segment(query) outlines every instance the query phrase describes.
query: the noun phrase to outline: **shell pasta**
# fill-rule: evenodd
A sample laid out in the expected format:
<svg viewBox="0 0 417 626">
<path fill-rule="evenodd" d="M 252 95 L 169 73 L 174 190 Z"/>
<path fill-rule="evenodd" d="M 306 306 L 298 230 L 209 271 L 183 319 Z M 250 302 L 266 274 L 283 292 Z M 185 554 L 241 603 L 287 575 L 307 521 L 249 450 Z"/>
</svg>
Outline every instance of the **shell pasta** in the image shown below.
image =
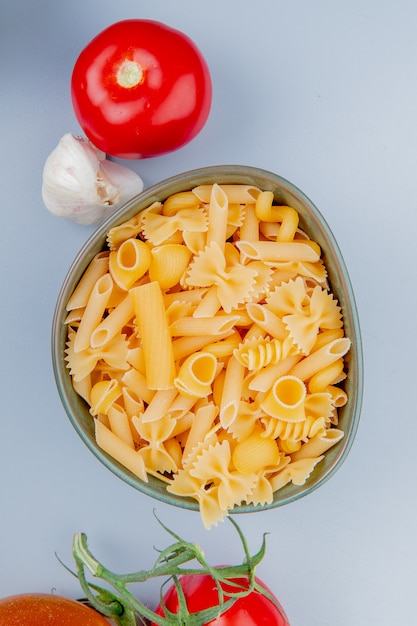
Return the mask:
<svg viewBox="0 0 417 626">
<path fill-rule="evenodd" d="M 209 529 L 240 504 L 271 504 L 275 492 L 289 484 L 303 485 L 331 447 L 344 437 L 337 411 L 349 401 L 343 383 L 346 377 L 345 358 L 352 344 L 345 334 L 341 309 L 332 292 L 319 245 L 300 228 L 298 212 L 292 207 L 275 204 L 273 193 L 246 185 L 216 183 L 177 193 L 153 204 L 107 233 L 107 248 L 94 257 L 68 301 L 66 363 L 75 390 L 88 405 L 98 446 L 143 482 L 150 476 L 159 478 L 170 493 L 197 500 L 204 525 Z"/>
</svg>

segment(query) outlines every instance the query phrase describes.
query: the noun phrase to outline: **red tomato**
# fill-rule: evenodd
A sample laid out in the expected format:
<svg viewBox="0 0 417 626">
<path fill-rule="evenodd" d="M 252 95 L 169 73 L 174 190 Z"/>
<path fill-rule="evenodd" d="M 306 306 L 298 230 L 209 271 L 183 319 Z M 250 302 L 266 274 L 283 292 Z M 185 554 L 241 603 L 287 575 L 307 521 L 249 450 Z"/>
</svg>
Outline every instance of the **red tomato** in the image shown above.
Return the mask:
<svg viewBox="0 0 417 626">
<path fill-rule="evenodd" d="M 109 626 L 110 622 L 94 610 L 74 600 L 50 594 L 21 594 L 0 599 L 0 626 L 47 626 Z"/>
<path fill-rule="evenodd" d="M 225 612 L 219 617 L 207 623 L 205 626 L 290 626 L 283 609 L 276 599 L 279 608 L 269 599 L 257 591 L 254 591 L 248 595 L 239 599 Z M 218 604 L 218 593 L 212 577 L 208 575 L 190 575 L 181 576 L 180 581 L 187 603 L 189 613 L 200 611 Z M 178 612 L 179 605 L 177 593 L 173 584 L 165 594 L 163 600 L 167 608 L 175 614 Z M 276 598 L 263 582 L 256 578 L 256 580 L 271 596 Z M 155 612 L 160 615 L 165 615 L 160 604 Z M 243 585 L 246 579 L 234 579 Z M 224 591 L 232 588 L 222 584 Z"/>
<path fill-rule="evenodd" d="M 131 19 L 115 23 L 96 36 L 83 50 L 76 61 L 72 75 L 71 92 L 74 110 L 81 127 L 92 143 L 109 155 L 128 159 L 151 157 L 178 149 L 193 139 L 204 126 L 210 110 L 212 95 L 211 80 L 207 64 L 201 53 L 189 37 L 179 31 L 158 22 L 138 19 Z"/>
</svg>

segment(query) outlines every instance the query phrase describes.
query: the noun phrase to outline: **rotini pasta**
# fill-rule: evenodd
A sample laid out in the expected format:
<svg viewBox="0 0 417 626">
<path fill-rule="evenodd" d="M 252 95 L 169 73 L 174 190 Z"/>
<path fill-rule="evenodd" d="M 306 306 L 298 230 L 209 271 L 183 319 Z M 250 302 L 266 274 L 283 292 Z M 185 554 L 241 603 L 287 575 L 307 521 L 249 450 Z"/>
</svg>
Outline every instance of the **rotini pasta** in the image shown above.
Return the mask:
<svg viewBox="0 0 417 626">
<path fill-rule="evenodd" d="M 276 364 L 281 360 L 282 352 L 282 343 L 274 337 L 270 338 L 266 337 L 253 337 L 244 341 L 233 353 L 239 362 L 250 371 L 257 371 L 271 364 Z"/>
<path fill-rule="evenodd" d="M 94 257 L 68 302 L 66 363 L 76 391 L 88 404 L 98 446 L 144 482 L 149 475 L 159 477 L 170 493 L 197 500 L 204 525 L 209 528 L 239 504 L 270 504 L 276 491 L 289 483 L 302 486 L 331 446 L 337 445 L 344 433 L 338 426 L 338 409 L 350 401 L 341 383 L 345 377 L 345 357 L 351 341 L 345 336 L 341 309 L 330 289 L 319 245 L 300 230 L 298 212 L 292 207 L 275 204 L 273 194 L 249 185 L 211 185 L 173 194 L 109 231 L 106 250 Z"/>
</svg>

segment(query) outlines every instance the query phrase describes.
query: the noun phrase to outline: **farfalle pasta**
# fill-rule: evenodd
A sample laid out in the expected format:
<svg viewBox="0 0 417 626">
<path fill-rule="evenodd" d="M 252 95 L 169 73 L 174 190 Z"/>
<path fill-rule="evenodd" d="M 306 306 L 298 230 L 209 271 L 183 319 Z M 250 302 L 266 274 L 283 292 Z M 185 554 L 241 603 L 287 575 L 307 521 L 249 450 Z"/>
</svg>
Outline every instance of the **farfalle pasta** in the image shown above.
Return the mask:
<svg viewBox="0 0 417 626">
<path fill-rule="evenodd" d="M 341 309 L 330 288 L 320 246 L 301 229 L 296 209 L 276 204 L 272 193 L 250 185 L 212 184 L 177 193 L 154 203 L 132 218 L 108 231 L 106 249 L 94 257 L 68 302 L 66 363 L 76 392 L 88 403 L 98 445 L 143 482 L 157 476 L 171 493 L 197 501 L 204 525 L 208 528 L 241 504 L 270 505 L 276 491 L 289 483 L 302 486 L 329 449 L 345 436 L 338 423 L 338 409 L 349 401 L 341 383 L 345 377 L 345 356 L 350 348 L 350 339 L 345 336 Z"/>
</svg>

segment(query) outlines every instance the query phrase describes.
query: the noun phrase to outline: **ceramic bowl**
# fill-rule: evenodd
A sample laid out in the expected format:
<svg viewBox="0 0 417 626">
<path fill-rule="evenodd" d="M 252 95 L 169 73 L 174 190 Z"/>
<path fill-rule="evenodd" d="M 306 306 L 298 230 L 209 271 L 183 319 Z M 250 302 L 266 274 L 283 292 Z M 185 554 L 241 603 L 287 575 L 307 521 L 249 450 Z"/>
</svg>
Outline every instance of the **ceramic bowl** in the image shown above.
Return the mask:
<svg viewBox="0 0 417 626">
<path fill-rule="evenodd" d="M 234 165 L 226 165 L 201 168 L 176 175 L 149 188 L 125 204 L 96 229 L 83 246 L 70 267 L 59 294 L 54 314 L 52 330 L 52 356 L 54 373 L 59 394 L 66 412 L 73 426 L 86 446 L 108 469 L 134 488 L 160 501 L 184 508 L 198 510 L 198 504 L 195 500 L 176 496 L 167 492 L 164 482 L 152 476 L 146 484 L 111 458 L 98 447 L 94 438 L 93 421 L 86 404 L 73 388 L 64 358 L 67 338 L 66 317 L 66 303 L 93 257 L 105 247 L 106 235 L 109 229 L 132 217 L 155 201 L 162 201 L 170 195 L 202 184 L 229 183 L 249 184 L 274 193 L 276 203 L 292 206 L 299 212 L 301 226 L 321 247 L 331 287 L 342 309 L 346 336 L 352 340 L 351 348 L 345 359 L 347 377 L 343 384 L 349 398 L 347 404 L 339 410 L 339 426 L 345 433 L 344 438 L 326 453 L 325 459 L 318 464 L 304 485 L 300 486 L 289 484 L 276 492 L 271 503 L 263 507 L 244 505 L 233 508 L 232 513 L 243 513 L 276 507 L 290 503 L 310 493 L 325 483 L 340 467 L 348 455 L 355 437 L 360 417 L 363 389 L 363 372 L 361 340 L 357 309 L 349 275 L 337 243 L 327 223 L 317 208 L 305 194 L 288 181 L 278 175 L 255 167 Z"/>
</svg>

